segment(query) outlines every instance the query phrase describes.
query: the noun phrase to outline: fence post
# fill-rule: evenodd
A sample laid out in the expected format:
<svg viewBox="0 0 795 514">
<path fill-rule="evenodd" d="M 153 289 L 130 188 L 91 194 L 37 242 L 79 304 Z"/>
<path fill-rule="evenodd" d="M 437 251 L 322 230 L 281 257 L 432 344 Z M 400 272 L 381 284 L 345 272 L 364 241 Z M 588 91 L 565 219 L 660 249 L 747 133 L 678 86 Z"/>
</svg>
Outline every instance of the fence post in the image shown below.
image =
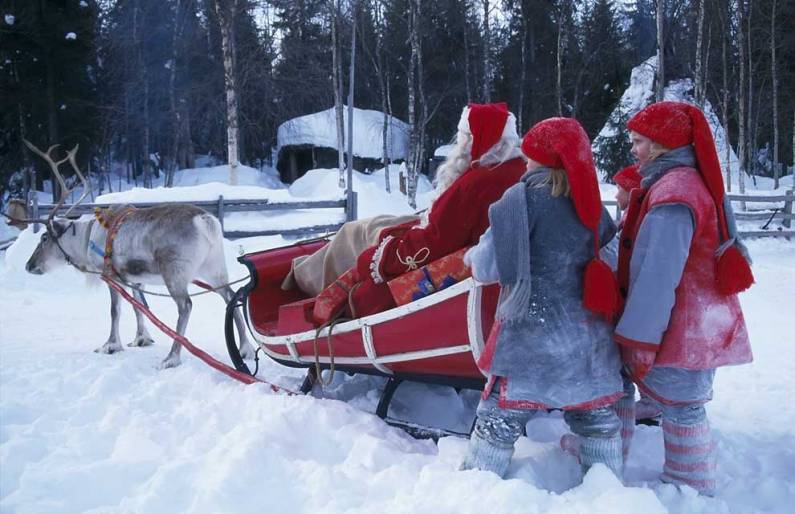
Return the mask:
<svg viewBox="0 0 795 514">
<path fill-rule="evenodd" d="M 30 206 L 32 213 L 32 217 L 35 219 L 39 219 L 39 213 L 38 196 L 34 186 L 31 190 L 32 195 L 31 196 L 31 201 Z M 39 224 L 34 222 L 33 231 L 37 233 L 39 229 Z"/>
<path fill-rule="evenodd" d="M 222 229 L 222 233 L 223 235 L 224 225 L 224 202 L 223 195 L 219 195 L 217 207 L 218 217 Z"/>
<path fill-rule="evenodd" d="M 357 204 L 357 191 L 350 191 L 346 198 L 346 221 L 350 221 L 358 219 Z"/>
<path fill-rule="evenodd" d="M 785 202 L 783 211 L 785 215 L 791 216 L 793 212 L 793 202 L 794 201 L 790 200 Z M 782 223 L 786 228 L 791 228 L 791 219 L 786 216 Z M 795 194 L 795 189 L 787 191 L 787 195 L 791 197 Z"/>
</svg>

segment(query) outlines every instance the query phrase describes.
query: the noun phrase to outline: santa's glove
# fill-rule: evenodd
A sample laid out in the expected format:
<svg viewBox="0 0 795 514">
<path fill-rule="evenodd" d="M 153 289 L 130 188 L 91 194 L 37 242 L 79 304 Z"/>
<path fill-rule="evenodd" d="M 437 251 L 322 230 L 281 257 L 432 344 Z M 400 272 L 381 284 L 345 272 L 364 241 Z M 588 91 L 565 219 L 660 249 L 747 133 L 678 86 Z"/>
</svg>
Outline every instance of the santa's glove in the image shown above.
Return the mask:
<svg viewBox="0 0 795 514">
<path fill-rule="evenodd" d="M 652 350 L 648 350 L 625 346 L 621 346 L 622 361 L 628 365 L 632 373 L 633 378 L 637 380 L 642 380 L 646 376 L 653 366 L 656 358 L 657 352 Z"/>
</svg>

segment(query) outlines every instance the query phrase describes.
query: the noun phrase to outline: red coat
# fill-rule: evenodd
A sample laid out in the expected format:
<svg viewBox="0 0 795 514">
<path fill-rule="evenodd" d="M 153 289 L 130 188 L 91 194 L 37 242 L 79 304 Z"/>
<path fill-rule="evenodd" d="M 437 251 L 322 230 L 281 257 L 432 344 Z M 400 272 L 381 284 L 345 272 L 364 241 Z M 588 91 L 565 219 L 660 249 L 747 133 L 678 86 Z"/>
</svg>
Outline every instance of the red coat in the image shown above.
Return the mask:
<svg viewBox="0 0 795 514">
<path fill-rule="evenodd" d="M 752 360 L 748 335 L 737 295 L 723 295 L 718 291 L 716 283 L 716 251 L 720 243 L 715 204 L 697 170 L 685 166 L 669 171 L 647 191 L 634 190 L 621 236 L 618 270 L 619 285 L 624 293 L 629 289 L 629 266 L 634 241 L 645 216 L 654 207 L 667 204 L 682 204 L 688 206 L 694 218 L 694 231 L 682 276 L 675 293 L 675 303 L 660 345 L 629 339 L 616 332 L 616 341 L 625 346 L 658 351 L 654 365 L 696 369 L 706 369 L 720 366 L 746 363 Z M 655 295 L 655 291 L 632 293 Z"/>
<path fill-rule="evenodd" d="M 358 259 L 357 267 L 363 283 L 353 295 L 358 317 L 374 313 L 395 306 L 385 282 L 391 279 L 458 250 L 476 244 L 489 225 L 488 210 L 490 205 L 500 198 L 509 187 L 517 182 L 525 172 L 526 165 L 523 159 L 517 158 L 501 164 L 493 168 L 474 166 L 469 169 L 435 200 L 426 226 L 409 229 L 399 236 L 386 235 L 379 245 L 364 251 Z"/>
</svg>

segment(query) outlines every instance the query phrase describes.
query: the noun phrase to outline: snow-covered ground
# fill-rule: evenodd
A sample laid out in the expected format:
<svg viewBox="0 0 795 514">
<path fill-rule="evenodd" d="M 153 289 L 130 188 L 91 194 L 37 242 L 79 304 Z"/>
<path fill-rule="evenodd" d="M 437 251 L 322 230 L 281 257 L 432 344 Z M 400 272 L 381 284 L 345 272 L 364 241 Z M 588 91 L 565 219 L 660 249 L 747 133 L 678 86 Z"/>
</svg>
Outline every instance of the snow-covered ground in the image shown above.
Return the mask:
<svg viewBox="0 0 795 514">
<path fill-rule="evenodd" d="M 795 318 L 792 314 L 795 285 L 795 242 L 774 239 L 750 241 L 757 285 L 741 297 L 756 357 L 754 364 L 719 370 L 709 413 L 718 443 L 718 496 L 711 500 L 655 481 L 663 463 L 661 430 L 640 425 L 629 460 L 626 486 L 598 466 L 581 481 L 577 463 L 557 447 L 565 426 L 559 413 L 540 416 L 528 424 L 528 437 L 520 439 L 507 481 L 486 472 L 456 470 L 466 450 L 466 440 L 417 441 L 380 421 L 373 413 L 383 382 L 371 377 L 340 377 L 317 398 L 283 396 L 259 385 L 245 386 L 228 379 L 184 352 L 182 366 L 162 372 L 156 368 L 171 344 L 152 327 L 156 345 L 110 356 L 91 352 L 105 341 L 109 328 L 107 292 L 66 267 L 41 277 L 24 273 L 24 264 L 39 237 L 25 230 L 11 249 L 0 256 L 0 513 L 128 513 L 363 512 L 548 512 L 573 513 L 660 512 L 701 513 L 790 512 L 795 500 L 795 388 Z M 394 417 L 462 431 L 468 430 L 478 398 L 474 391 L 458 393 L 449 388 L 404 384 L 398 391 L 389 413 Z M 186 336 L 221 360 L 228 361 L 223 340 L 223 304 L 218 296 L 197 296 Z M 380 212 L 409 212 L 401 193 L 382 194 L 383 172 L 356 178 L 362 217 Z M 318 171 L 288 188 L 266 192 L 313 199 L 335 189 L 336 174 Z M 234 258 L 241 252 L 286 244 L 279 236 L 227 242 L 227 259 L 232 280 L 246 274 Z M 273 382 L 297 389 L 303 372 L 263 360 L 259 375 Z M 167 324 L 176 325 L 176 309 L 169 299 L 150 297 L 150 306 Z M 132 340 L 136 324 L 130 308 L 123 308 L 122 337 Z M 198 185 L 171 191 L 179 197 L 208 186 Z M 432 195 L 426 183 L 419 198 L 421 206 Z"/>
</svg>

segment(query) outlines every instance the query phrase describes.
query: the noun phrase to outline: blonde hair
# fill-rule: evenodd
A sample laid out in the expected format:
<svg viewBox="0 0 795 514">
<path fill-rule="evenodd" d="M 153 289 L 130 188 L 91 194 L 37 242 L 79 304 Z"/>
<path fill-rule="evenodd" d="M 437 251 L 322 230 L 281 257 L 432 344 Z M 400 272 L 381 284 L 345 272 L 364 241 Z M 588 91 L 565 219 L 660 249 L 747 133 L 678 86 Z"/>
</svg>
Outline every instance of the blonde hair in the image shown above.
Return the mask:
<svg viewBox="0 0 795 514">
<path fill-rule="evenodd" d="M 569 197 L 571 192 L 571 188 L 565 170 L 558 168 L 553 168 L 549 170 L 549 174 L 535 185 L 536 188 L 541 188 L 550 185 L 551 187 L 551 195 L 554 197 L 562 196 Z"/>
</svg>

